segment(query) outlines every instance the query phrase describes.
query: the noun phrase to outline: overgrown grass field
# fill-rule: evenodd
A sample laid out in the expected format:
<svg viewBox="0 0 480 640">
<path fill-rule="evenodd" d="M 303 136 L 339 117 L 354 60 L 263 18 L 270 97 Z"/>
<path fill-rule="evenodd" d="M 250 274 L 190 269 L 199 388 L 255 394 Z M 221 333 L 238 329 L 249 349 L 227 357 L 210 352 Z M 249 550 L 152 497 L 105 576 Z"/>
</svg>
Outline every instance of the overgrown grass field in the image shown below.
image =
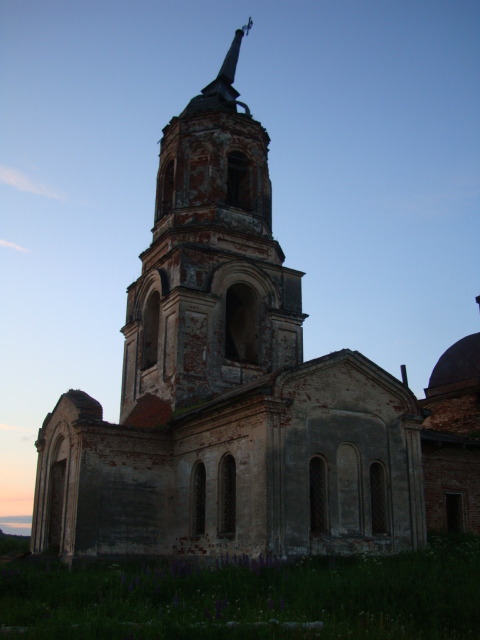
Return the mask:
<svg viewBox="0 0 480 640">
<path fill-rule="evenodd" d="M 480 639 L 480 538 L 436 536 L 422 551 L 393 556 L 337 558 L 304 558 L 293 565 L 282 564 L 277 560 L 225 557 L 213 567 L 205 568 L 178 560 L 168 564 L 156 562 L 100 562 L 76 565 L 70 571 L 53 557 L 25 558 L 0 565 L 0 626 L 9 627 L 8 637 L 37 638 L 92 638 L 130 640 L 161 638 L 251 638 L 392 639 Z M 322 620 L 324 629 L 304 624 Z M 287 627 L 284 622 L 298 623 Z"/>
</svg>

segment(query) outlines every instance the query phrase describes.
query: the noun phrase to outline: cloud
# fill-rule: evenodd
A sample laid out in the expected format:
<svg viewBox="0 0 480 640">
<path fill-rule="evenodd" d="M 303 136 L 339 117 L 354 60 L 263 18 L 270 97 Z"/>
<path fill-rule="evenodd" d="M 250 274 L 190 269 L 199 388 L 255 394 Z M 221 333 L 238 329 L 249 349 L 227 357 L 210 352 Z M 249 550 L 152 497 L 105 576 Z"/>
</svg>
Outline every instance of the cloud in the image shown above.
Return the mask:
<svg viewBox="0 0 480 640">
<path fill-rule="evenodd" d="M 20 252 L 26 253 L 30 253 L 30 250 L 22 247 L 13 243 L 3 240 L 0 239 L 0 246 L 13 249 Z"/>
<path fill-rule="evenodd" d="M 13 187 L 18 190 L 35 194 L 58 200 L 65 200 L 67 195 L 47 185 L 36 183 L 16 169 L 2 165 L 0 165 L 0 183 L 2 183 Z"/>
<path fill-rule="evenodd" d="M 30 515 L 20 515 L 18 516 L 0 516 L 0 522 L 1 524 L 8 523 L 23 524 L 27 524 L 27 525 L 32 523 L 32 516 Z"/>
<path fill-rule="evenodd" d="M 10 425 L 2 424 L 0 422 L 0 430 L 15 431 L 31 433 L 32 430 L 27 428 Z"/>
</svg>

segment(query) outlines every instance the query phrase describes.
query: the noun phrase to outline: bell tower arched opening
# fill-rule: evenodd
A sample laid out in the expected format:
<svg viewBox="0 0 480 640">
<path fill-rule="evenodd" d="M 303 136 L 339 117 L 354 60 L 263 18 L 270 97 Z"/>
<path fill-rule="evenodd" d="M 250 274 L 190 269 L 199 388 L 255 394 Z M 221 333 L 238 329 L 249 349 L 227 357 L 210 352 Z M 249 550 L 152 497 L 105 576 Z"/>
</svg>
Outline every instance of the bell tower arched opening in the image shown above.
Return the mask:
<svg viewBox="0 0 480 640">
<path fill-rule="evenodd" d="M 234 151 L 228 155 L 227 180 L 227 204 L 242 208 L 251 209 L 252 207 L 251 180 L 250 177 L 250 164 L 248 158 L 242 153 L 238 151 Z"/>
<path fill-rule="evenodd" d="M 236 283 L 229 287 L 226 296 L 225 339 L 225 357 L 231 360 L 248 362 L 254 364 L 258 364 L 259 356 L 258 344 L 260 331 L 260 319 L 258 297 L 253 288 L 243 283 Z"/>
<path fill-rule="evenodd" d="M 160 310 L 160 294 L 155 290 L 150 296 L 146 305 L 144 322 L 143 361 L 143 368 L 146 369 L 156 364 L 158 359 L 158 344 L 159 332 Z"/>
</svg>

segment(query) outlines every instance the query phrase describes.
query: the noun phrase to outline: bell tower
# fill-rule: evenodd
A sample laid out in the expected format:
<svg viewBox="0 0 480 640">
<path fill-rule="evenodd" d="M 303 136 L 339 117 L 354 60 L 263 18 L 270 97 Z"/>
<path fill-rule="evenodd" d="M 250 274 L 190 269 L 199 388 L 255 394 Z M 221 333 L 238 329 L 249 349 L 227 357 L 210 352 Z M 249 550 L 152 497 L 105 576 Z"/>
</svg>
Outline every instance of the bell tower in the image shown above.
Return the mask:
<svg viewBox="0 0 480 640">
<path fill-rule="evenodd" d="M 141 277 L 128 287 L 127 316 L 123 332 L 125 340 L 120 423 L 128 424 L 130 415 L 143 396 L 155 396 L 173 409 L 187 407 L 285 366 L 297 365 L 303 361 L 302 327 L 301 272 L 283 267 L 284 255 L 279 244 L 272 236 L 271 189 L 267 161 L 269 137 L 263 126 L 252 118 L 248 106 L 237 100 L 240 94 L 232 87 L 244 32 L 237 29 L 233 42 L 216 79 L 191 100 L 184 111 L 163 129 L 157 179 L 153 237 L 150 247 L 140 255 L 142 270 Z"/>
</svg>

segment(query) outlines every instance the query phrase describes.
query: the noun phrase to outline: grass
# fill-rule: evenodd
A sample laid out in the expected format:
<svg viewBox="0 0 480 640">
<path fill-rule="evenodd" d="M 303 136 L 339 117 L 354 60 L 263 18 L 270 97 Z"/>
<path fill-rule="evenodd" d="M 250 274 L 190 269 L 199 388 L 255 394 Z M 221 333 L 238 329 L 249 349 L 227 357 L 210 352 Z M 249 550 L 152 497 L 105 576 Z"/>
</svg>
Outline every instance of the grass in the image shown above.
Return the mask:
<svg viewBox="0 0 480 640">
<path fill-rule="evenodd" d="M 61 638 L 92 638 L 130 640 L 157 638 L 252 638 L 393 639 L 469 639 L 478 637 L 480 622 L 478 565 L 480 558 L 480 538 L 464 536 L 437 536 L 420 552 L 378 557 L 307 557 L 292 565 L 282 565 L 277 561 L 255 561 L 248 558 L 224 558 L 216 566 L 206 569 L 178 560 L 169 565 L 158 562 L 101 562 L 77 565 L 70 571 L 51 557 L 18 560 L 0 566 L 0 624 L 9 627 L 28 627 L 27 633 L 11 632 L 8 637 Z M 301 627 L 286 629 L 269 620 L 296 622 L 323 621 L 324 630 Z M 227 628 L 227 622 L 239 622 L 239 627 Z"/>
</svg>

